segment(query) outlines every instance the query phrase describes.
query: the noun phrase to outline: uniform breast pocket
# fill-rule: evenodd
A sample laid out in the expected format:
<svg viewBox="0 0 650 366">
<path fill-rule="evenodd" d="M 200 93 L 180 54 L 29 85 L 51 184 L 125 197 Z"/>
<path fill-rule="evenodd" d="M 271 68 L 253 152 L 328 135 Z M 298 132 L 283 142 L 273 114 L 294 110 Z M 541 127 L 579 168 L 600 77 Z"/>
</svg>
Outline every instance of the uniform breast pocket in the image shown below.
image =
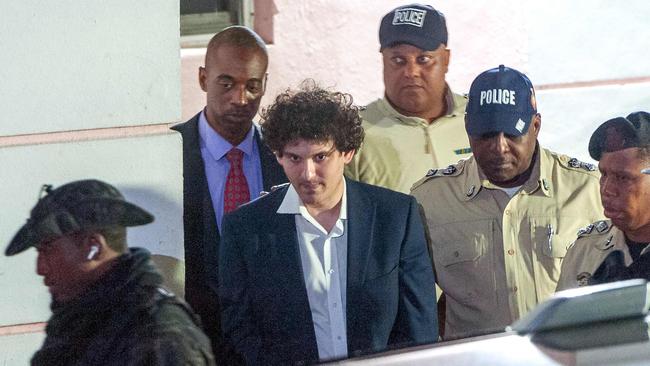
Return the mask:
<svg viewBox="0 0 650 366">
<path fill-rule="evenodd" d="M 562 260 L 566 255 L 568 246 L 576 239 L 578 230 L 580 225 L 575 218 L 567 217 L 530 217 L 530 232 L 533 249 L 533 263 L 535 283 L 538 301 L 541 301 L 551 295 L 555 290 L 556 284 L 559 278 Z"/>
<path fill-rule="evenodd" d="M 536 252 L 541 258 L 562 259 L 566 254 L 568 246 L 576 239 L 580 225 L 576 225 L 572 223 L 574 220 L 570 218 L 546 217 L 530 217 L 530 225 L 531 239 Z"/>
<path fill-rule="evenodd" d="M 492 249 L 493 229 L 494 224 L 492 220 L 482 220 L 477 221 L 447 224 L 436 228 L 431 232 L 432 251 L 436 268 L 437 280 L 444 293 L 462 303 L 469 303 L 479 298 L 488 299 L 495 297 L 495 290 Z"/>
</svg>

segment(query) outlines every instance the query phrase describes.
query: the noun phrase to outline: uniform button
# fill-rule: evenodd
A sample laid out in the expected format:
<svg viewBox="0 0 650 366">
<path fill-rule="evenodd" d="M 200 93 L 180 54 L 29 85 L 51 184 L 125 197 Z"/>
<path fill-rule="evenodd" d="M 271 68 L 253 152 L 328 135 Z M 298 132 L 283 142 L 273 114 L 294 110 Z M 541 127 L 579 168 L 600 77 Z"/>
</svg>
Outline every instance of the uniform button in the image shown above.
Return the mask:
<svg viewBox="0 0 650 366">
<path fill-rule="evenodd" d="M 337 303 L 333 303 L 333 307 L 336 308 L 337 307 Z"/>
<path fill-rule="evenodd" d="M 511 212 L 510 210 L 505 210 L 505 215 L 510 216 Z"/>
<path fill-rule="evenodd" d="M 337 336 L 337 339 L 340 340 L 343 338 L 341 336 Z"/>
<path fill-rule="evenodd" d="M 517 286 L 514 286 L 513 288 L 513 292 L 517 292 L 518 290 Z"/>
<path fill-rule="evenodd" d="M 510 255 L 514 255 L 515 251 L 512 249 L 510 249 L 506 252 Z"/>
<path fill-rule="evenodd" d="M 330 275 L 334 273 L 334 270 L 332 269 L 331 268 L 328 272 Z"/>
<path fill-rule="evenodd" d="M 459 257 L 459 252 L 458 251 L 454 251 L 453 253 L 454 257 Z"/>
</svg>

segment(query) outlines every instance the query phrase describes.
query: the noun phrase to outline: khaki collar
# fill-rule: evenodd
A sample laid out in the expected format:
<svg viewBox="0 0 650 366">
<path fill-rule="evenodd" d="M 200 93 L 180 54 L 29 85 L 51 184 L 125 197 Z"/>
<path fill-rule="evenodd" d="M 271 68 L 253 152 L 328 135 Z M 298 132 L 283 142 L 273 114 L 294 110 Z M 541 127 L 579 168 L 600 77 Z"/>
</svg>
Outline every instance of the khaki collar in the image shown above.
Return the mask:
<svg viewBox="0 0 650 366">
<path fill-rule="evenodd" d="M 537 152 L 536 158 L 531 176 L 522 186 L 521 190 L 526 194 L 531 195 L 539 191 L 542 194 L 548 197 L 553 197 L 552 176 L 552 162 L 553 158 L 549 152 L 538 145 L 536 146 Z M 498 189 L 497 186 L 490 182 L 484 175 L 476 162 L 473 155 L 467 162 L 465 167 L 468 171 L 464 184 L 465 201 L 469 201 L 478 195 L 478 193 L 482 188 L 489 189 Z"/>
<path fill-rule="evenodd" d="M 388 101 L 387 97 L 380 99 L 378 106 L 382 113 L 396 119 L 405 124 L 410 125 L 426 126 L 433 125 L 423 118 L 412 116 L 406 116 L 399 113 Z M 464 113 L 461 102 L 455 100 L 453 92 L 446 83 L 445 100 L 446 114 L 438 118 L 451 118 Z"/>
</svg>

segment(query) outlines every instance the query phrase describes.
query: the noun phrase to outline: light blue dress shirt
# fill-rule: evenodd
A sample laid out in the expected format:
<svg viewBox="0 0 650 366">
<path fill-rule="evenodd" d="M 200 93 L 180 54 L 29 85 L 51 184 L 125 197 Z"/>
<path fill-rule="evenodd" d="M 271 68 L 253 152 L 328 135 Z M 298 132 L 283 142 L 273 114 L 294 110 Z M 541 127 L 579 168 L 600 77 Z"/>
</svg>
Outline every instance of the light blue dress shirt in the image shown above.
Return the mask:
<svg viewBox="0 0 650 366">
<path fill-rule="evenodd" d="M 221 231 L 221 225 L 224 212 L 224 194 L 225 184 L 228 174 L 230 168 L 230 164 L 226 157 L 227 153 L 233 146 L 221 136 L 209 125 L 205 116 L 205 111 L 202 111 L 199 118 L 200 151 L 204 162 L 204 168 L 206 176 L 219 231 Z M 260 193 L 263 189 L 263 183 L 260 156 L 258 147 L 254 137 L 254 125 L 249 131 L 244 140 L 236 147 L 244 152 L 242 165 L 248 184 L 251 200 L 260 196 Z"/>
</svg>

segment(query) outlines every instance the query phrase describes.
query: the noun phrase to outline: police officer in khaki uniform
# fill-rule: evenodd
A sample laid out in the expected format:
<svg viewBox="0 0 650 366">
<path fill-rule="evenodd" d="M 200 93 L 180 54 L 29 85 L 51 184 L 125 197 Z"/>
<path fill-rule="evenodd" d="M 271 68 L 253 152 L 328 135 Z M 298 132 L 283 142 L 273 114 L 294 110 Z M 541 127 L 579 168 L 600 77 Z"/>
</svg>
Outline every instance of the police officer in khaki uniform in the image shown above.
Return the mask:
<svg viewBox="0 0 650 366">
<path fill-rule="evenodd" d="M 446 296 L 444 340 L 502 330 L 554 292 L 559 275 L 561 262 L 571 241 L 581 227 L 602 217 L 598 186 L 598 175 L 593 166 L 539 147 L 537 138 L 541 125 L 541 117 L 537 112 L 533 86 L 527 77 L 518 71 L 502 65 L 479 75 L 471 85 L 465 124 L 474 156 L 444 169 L 434 169 L 413 186 L 412 193 L 422 206 L 428 230 L 429 243 L 438 282 Z"/>
<path fill-rule="evenodd" d="M 628 271 L 634 271 L 633 263 L 637 263 L 650 249 L 650 176 L 643 174 L 642 170 L 650 165 L 650 112 L 635 112 L 625 118 L 619 117 L 607 121 L 597 128 L 590 139 L 589 151 L 592 158 L 598 160 L 601 173 L 600 189 L 604 213 L 609 219 L 591 224 L 579 232 L 578 238 L 569 250 L 562 266 L 562 271 L 557 289 L 562 290 L 590 284 L 628 278 L 643 277 L 642 273 L 633 274 Z M 602 276 L 598 276 L 598 270 L 602 263 Z M 614 272 L 621 277 L 615 278 Z"/>
<path fill-rule="evenodd" d="M 448 35 L 444 15 L 429 5 L 411 4 L 394 9 L 382 18 L 379 34 L 383 64 L 385 96 L 369 104 L 361 113 L 366 138 L 362 147 L 344 170 L 348 178 L 406 193 L 410 191 L 411 186 L 433 166 L 446 166 L 470 155 L 468 139 L 464 129 L 463 114 L 467 99 L 451 91 L 445 80 L 451 53 L 447 46 Z"/>
</svg>

